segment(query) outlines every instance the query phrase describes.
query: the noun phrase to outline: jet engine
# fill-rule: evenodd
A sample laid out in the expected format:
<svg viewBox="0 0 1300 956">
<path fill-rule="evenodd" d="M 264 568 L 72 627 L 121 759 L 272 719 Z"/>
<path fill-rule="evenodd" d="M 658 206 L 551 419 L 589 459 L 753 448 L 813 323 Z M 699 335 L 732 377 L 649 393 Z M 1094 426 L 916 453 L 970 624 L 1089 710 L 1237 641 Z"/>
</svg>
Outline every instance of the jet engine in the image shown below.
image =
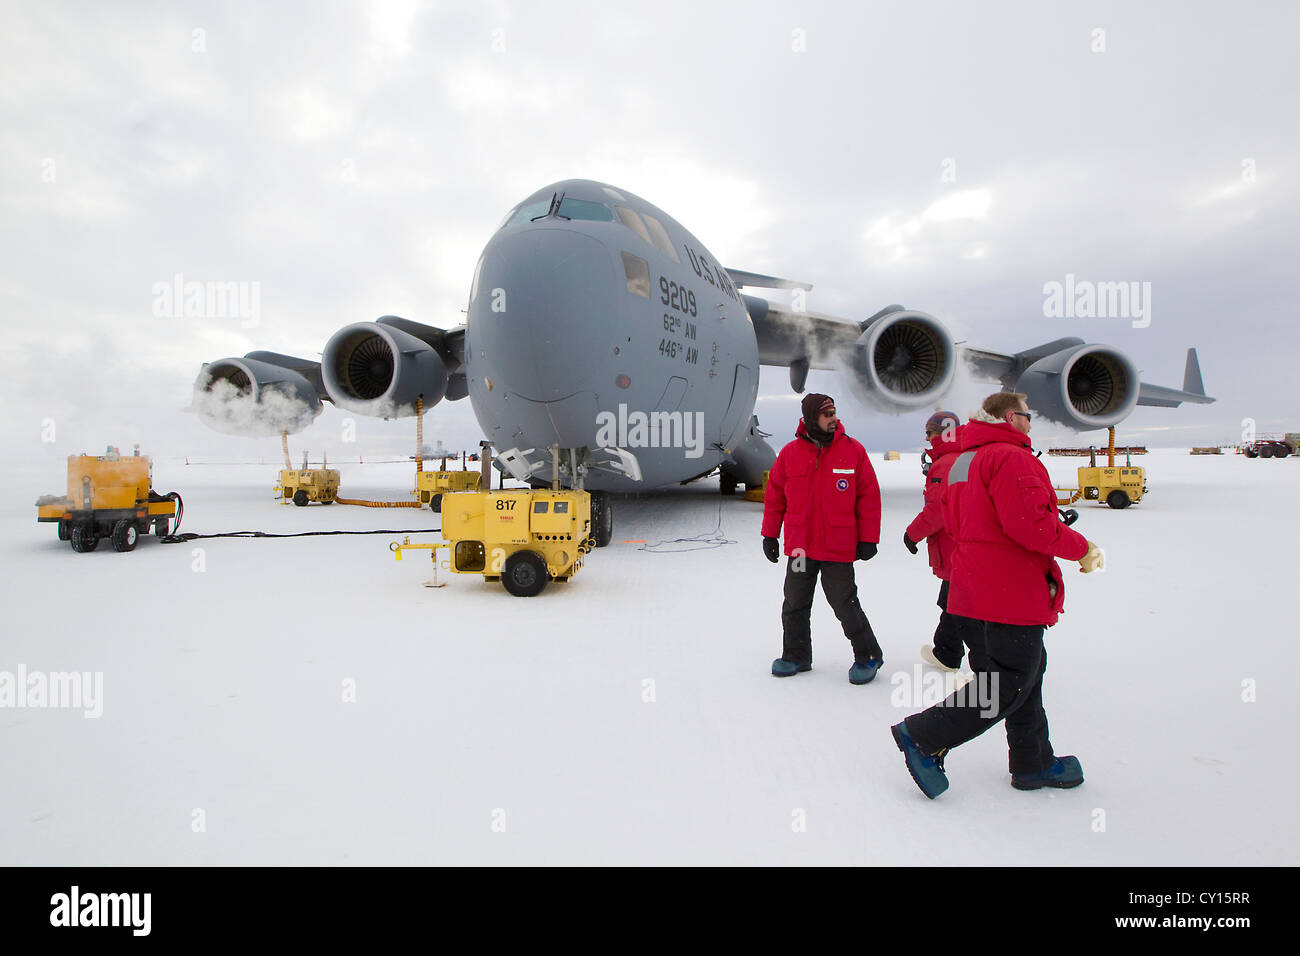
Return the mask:
<svg viewBox="0 0 1300 956">
<path fill-rule="evenodd" d="M 426 410 L 446 397 L 449 381 L 448 365 L 429 340 L 440 340 L 443 331 L 397 318 L 407 331 L 385 321 L 396 318 L 387 316 L 376 322 L 354 323 L 336 332 L 327 343 L 322 354 L 321 370 L 324 386 L 335 405 L 360 414 L 389 418 L 415 414 L 416 399 L 421 397 Z M 428 331 L 422 338 L 411 334 L 411 329 Z"/>
<path fill-rule="evenodd" d="M 241 435 L 277 434 L 281 431 L 297 432 L 309 426 L 323 408 L 315 385 L 300 371 L 251 357 L 258 354 L 270 356 L 275 353 L 251 353 L 243 358 L 226 358 L 204 365 L 194 384 L 193 408 L 207 425 L 219 431 Z M 311 367 L 315 363 L 305 363 L 287 356 L 274 356 Z"/>
<path fill-rule="evenodd" d="M 1138 371 L 1128 357 L 1114 349 L 1102 345 L 1080 344 L 1051 353 L 1029 365 L 1020 375 L 1013 389 L 1027 395 L 1027 405 L 1042 416 L 1080 431 L 1109 427 L 1125 419 L 1138 403 L 1140 378 Z"/>
<path fill-rule="evenodd" d="M 863 323 L 861 334 L 850 350 L 848 363 L 852 373 L 850 379 L 855 391 L 861 399 L 884 411 L 897 412 L 931 405 L 949 388 L 955 373 L 955 348 L 950 335 L 936 318 L 926 313 L 890 307 Z"/>
</svg>

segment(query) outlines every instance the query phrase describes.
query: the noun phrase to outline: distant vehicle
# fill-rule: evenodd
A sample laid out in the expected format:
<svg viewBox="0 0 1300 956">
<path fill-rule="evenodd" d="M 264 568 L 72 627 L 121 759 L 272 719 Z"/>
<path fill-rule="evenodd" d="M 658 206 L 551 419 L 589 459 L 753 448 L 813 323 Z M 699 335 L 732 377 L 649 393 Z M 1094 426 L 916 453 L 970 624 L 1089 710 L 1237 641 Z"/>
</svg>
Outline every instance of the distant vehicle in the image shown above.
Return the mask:
<svg viewBox="0 0 1300 956">
<path fill-rule="evenodd" d="M 1245 447 L 1244 454 L 1249 458 L 1285 458 L 1295 453 L 1297 447 L 1285 440 L 1273 440 L 1259 440 Z"/>
</svg>

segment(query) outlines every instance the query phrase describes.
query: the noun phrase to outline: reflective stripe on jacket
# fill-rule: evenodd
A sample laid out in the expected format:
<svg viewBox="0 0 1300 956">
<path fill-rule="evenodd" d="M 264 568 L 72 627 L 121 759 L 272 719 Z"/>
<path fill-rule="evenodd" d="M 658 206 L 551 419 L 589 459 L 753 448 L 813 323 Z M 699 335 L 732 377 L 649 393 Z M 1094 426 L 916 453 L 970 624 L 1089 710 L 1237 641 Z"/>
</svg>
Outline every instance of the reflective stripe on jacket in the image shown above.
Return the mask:
<svg viewBox="0 0 1300 956">
<path fill-rule="evenodd" d="M 973 421 L 962 427 L 960 454 L 952 457 L 942 502 L 945 525 L 956 537 L 947 610 L 951 613 L 980 620 L 1019 625 L 1053 625 L 1064 606 L 1065 585 L 1055 556 L 1077 562 L 1088 551 L 1085 537 L 1060 522 L 1055 495 L 1047 470 L 1031 451 L 1029 438 L 1008 424 Z"/>
</svg>

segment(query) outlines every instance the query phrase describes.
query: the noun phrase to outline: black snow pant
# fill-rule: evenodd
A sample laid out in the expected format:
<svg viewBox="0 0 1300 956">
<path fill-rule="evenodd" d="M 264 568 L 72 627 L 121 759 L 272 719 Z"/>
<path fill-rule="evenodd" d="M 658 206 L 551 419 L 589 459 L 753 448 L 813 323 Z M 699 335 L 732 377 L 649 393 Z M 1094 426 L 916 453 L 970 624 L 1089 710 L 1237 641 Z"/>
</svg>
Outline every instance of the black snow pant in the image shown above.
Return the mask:
<svg viewBox="0 0 1300 956">
<path fill-rule="evenodd" d="M 783 638 L 783 659 L 801 664 L 812 665 L 810 618 L 817 577 L 820 572 L 823 591 L 853 648 L 855 662 L 883 661 L 883 654 L 859 601 L 852 562 L 833 562 L 791 557 L 788 561 L 784 589 L 784 602 L 782 610 Z"/>
<path fill-rule="evenodd" d="M 939 623 L 934 634 L 933 643 L 935 657 L 944 664 L 953 668 L 960 667 L 964 654 L 963 640 L 958 631 L 957 618 L 947 612 L 949 582 L 944 580 L 941 586 L 936 604 L 941 610 Z"/>
<path fill-rule="evenodd" d="M 1005 720 L 1009 754 L 1009 771 L 1014 775 L 1034 774 L 1049 768 L 1054 760 L 1042 698 L 1042 682 L 1046 667 L 1043 626 L 1013 625 L 956 617 L 957 629 L 969 649 L 969 660 L 975 675 L 974 681 L 958 689 L 944 701 L 906 719 L 907 730 L 923 753 L 934 754 L 957 746 L 983 733 L 997 722 Z"/>
</svg>

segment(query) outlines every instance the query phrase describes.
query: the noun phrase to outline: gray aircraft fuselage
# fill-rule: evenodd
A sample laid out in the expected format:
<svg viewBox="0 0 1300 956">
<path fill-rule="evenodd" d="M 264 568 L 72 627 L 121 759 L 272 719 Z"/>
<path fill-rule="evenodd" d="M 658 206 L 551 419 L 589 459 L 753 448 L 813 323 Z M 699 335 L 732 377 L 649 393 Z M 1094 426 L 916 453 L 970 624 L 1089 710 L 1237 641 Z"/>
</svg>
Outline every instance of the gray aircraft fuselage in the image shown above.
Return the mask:
<svg viewBox="0 0 1300 956">
<path fill-rule="evenodd" d="M 474 274 L 466 324 L 464 358 L 469 397 L 480 426 L 499 452 L 515 448 L 549 464 L 536 477 L 550 480 L 549 449 L 617 445 L 636 455 L 641 481 L 602 470 L 590 471 L 587 488 L 621 491 L 649 488 L 697 477 L 729 459 L 732 448 L 747 434 L 757 394 L 759 357 L 754 325 L 732 280 L 700 241 L 666 213 L 629 192 L 588 180 L 566 180 L 539 190 L 514 209 L 486 246 Z M 552 196 L 564 201 L 553 209 Z"/>
</svg>

